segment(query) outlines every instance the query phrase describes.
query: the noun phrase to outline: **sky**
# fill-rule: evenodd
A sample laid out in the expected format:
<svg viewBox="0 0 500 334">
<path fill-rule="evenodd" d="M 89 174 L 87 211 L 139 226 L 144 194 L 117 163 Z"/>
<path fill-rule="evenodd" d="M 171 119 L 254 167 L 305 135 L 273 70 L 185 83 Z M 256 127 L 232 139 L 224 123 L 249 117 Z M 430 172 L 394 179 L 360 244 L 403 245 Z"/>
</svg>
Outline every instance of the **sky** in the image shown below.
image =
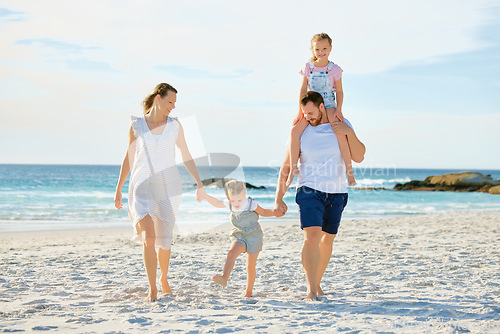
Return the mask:
<svg viewBox="0 0 500 334">
<path fill-rule="evenodd" d="M 311 56 L 310 41 L 314 34 L 326 31 L 334 40 L 330 59 L 342 67 L 344 96 L 343 113 L 352 123 L 357 135 L 367 148 L 365 160 L 353 167 L 488 169 L 500 169 L 500 7 L 496 1 L 429 0 L 411 1 L 390 0 L 316 1 L 306 7 L 303 1 L 160 1 L 148 0 L 142 1 L 0 0 L 0 163 L 120 165 L 125 152 L 131 115 L 142 115 L 141 102 L 160 81 L 170 83 L 178 90 L 176 108 L 171 115 L 179 118 L 185 130 L 189 148 L 195 158 L 211 153 L 229 153 L 240 156 L 242 166 L 278 166 L 282 162 L 292 121 L 297 112 L 301 78 L 298 72 Z"/>
</svg>

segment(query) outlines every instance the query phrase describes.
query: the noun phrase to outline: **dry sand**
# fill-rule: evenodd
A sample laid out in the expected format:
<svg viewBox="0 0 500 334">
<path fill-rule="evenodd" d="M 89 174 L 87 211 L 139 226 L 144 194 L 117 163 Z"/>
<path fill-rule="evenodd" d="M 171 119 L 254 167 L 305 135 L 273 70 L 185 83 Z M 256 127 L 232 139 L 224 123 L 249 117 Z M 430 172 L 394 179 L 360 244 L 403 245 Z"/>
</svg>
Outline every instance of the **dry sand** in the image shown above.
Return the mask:
<svg viewBox="0 0 500 334">
<path fill-rule="evenodd" d="M 253 298 L 242 298 L 246 282 L 245 256 L 238 259 L 227 288 L 223 288 L 211 282 L 211 276 L 221 271 L 229 245 L 229 226 L 221 226 L 208 232 L 177 237 L 173 246 L 169 278 L 174 296 L 163 296 L 155 303 L 141 302 L 148 290 L 142 261 L 141 248 L 130 241 L 131 229 L 74 230 L 0 234 L 1 269 L 0 274 L 0 332 L 26 331 L 93 332 L 142 332 L 161 333 L 181 332 L 204 333 L 251 332 L 292 333 L 314 331 L 325 332 L 415 332 L 452 333 L 467 332 L 500 333 L 500 265 L 499 242 L 500 212 L 460 212 L 451 214 L 426 215 L 370 220 L 343 221 L 340 232 L 334 243 L 334 254 L 324 278 L 323 289 L 327 294 L 316 302 L 302 301 L 305 294 L 305 278 L 300 261 L 302 233 L 296 220 L 263 220 L 265 245 L 257 263 L 258 274 Z"/>
</svg>

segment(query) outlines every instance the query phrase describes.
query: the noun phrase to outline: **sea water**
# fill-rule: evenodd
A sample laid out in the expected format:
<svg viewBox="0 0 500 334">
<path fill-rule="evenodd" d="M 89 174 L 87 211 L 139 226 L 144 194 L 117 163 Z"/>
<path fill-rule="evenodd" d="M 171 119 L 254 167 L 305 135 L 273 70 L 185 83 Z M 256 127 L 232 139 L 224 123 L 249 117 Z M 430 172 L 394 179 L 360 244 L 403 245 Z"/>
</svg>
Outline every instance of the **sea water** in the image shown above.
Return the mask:
<svg viewBox="0 0 500 334">
<path fill-rule="evenodd" d="M 7 165 L 0 165 L 0 231 L 44 230 L 59 228 L 100 228 L 126 226 L 131 226 L 127 211 L 127 198 L 128 182 L 124 185 L 123 192 L 124 209 L 118 211 L 114 206 L 114 197 L 120 166 L 70 165 Z M 344 219 L 372 218 L 430 213 L 440 213 L 464 210 L 489 210 L 500 211 L 500 196 L 474 192 L 436 192 L 376 190 L 358 190 L 363 187 L 392 189 L 394 185 L 412 180 L 422 180 L 428 176 L 462 171 L 461 170 L 435 169 L 373 168 L 361 169 L 355 167 L 354 172 L 358 185 L 349 189 L 349 201 L 343 215 Z M 228 222 L 228 212 L 224 209 L 214 208 L 205 201 L 201 203 L 196 202 L 194 181 L 184 168 L 180 168 L 183 182 L 183 196 L 177 219 L 177 225 L 189 224 L 202 226 Z M 239 167 L 225 174 L 229 177 L 240 179 L 263 189 L 249 189 L 248 194 L 264 208 L 273 208 L 279 168 L 267 167 Z M 295 187 L 291 187 L 284 198 L 288 208 L 286 218 L 298 219 L 298 208 L 295 202 Z M 224 190 L 209 186 L 205 190 L 213 196 L 222 200 L 225 198 Z M 216 176 L 227 176 L 216 171 L 200 169 L 200 175 L 204 178 Z M 489 174 L 496 179 L 500 179 L 500 170 L 478 170 L 484 174 Z"/>
</svg>

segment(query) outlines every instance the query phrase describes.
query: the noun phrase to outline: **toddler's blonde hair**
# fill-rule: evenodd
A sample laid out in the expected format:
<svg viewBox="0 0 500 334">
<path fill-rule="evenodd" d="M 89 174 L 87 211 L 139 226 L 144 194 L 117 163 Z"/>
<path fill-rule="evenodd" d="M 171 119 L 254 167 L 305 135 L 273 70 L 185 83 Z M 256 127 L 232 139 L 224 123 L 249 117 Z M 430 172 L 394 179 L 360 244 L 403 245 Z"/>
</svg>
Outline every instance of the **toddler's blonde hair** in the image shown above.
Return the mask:
<svg viewBox="0 0 500 334">
<path fill-rule="evenodd" d="M 231 196 L 240 194 L 241 193 L 246 190 L 246 186 L 244 182 L 239 180 L 231 180 L 225 184 L 225 190 L 227 198 L 230 199 Z"/>
</svg>

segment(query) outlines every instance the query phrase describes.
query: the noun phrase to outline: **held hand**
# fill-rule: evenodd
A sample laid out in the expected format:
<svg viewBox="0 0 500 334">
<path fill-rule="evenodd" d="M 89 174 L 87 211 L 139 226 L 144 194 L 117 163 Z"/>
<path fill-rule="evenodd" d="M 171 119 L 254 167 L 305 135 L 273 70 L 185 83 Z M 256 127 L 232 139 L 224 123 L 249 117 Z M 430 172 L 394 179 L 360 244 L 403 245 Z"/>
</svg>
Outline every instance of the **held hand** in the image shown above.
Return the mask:
<svg viewBox="0 0 500 334">
<path fill-rule="evenodd" d="M 285 215 L 281 212 L 282 211 L 278 209 L 274 209 L 273 212 L 274 216 L 277 217 L 281 217 Z"/>
<path fill-rule="evenodd" d="M 203 201 L 207 195 L 203 187 L 198 187 L 196 191 L 196 201 L 199 202 Z"/>
<path fill-rule="evenodd" d="M 341 134 L 348 135 L 352 130 L 352 128 L 348 126 L 345 122 L 334 121 L 333 123 L 332 121 L 332 126 L 335 133 L 336 134 Z"/>
<path fill-rule="evenodd" d="M 274 212 L 276 213 L 276 217 L 279 217 L 284 216 L 288 209 L 285 203 L 282 199 L 277 200 L 275 201 L 275 205 Z"/>
<path fill-rule="evenodd" d="M 115 194 L 114 203 L 115 201 L 115 207 L 119 210 L 123 208 L 122 200 L 122 196 L 121 191 L 117 191 Z"/>
</svg>

